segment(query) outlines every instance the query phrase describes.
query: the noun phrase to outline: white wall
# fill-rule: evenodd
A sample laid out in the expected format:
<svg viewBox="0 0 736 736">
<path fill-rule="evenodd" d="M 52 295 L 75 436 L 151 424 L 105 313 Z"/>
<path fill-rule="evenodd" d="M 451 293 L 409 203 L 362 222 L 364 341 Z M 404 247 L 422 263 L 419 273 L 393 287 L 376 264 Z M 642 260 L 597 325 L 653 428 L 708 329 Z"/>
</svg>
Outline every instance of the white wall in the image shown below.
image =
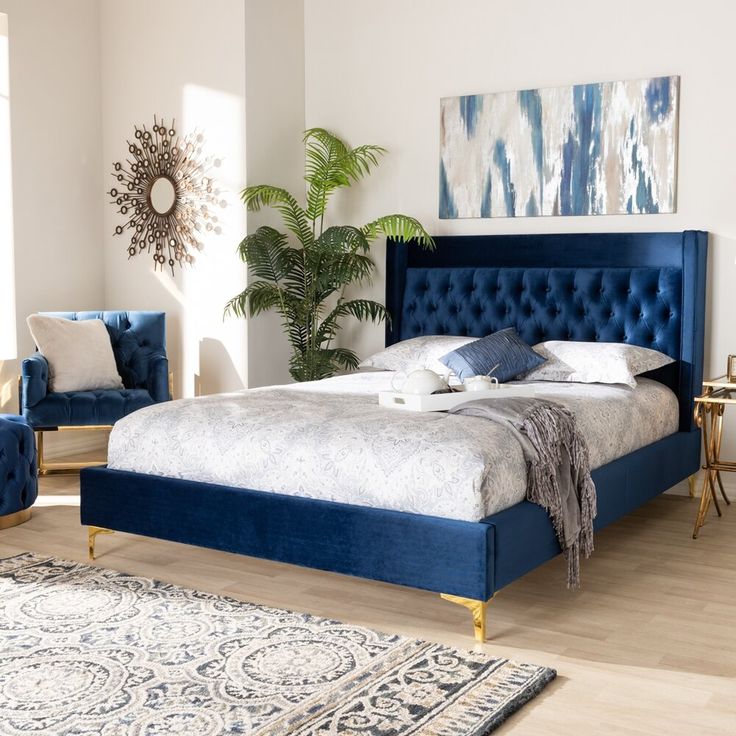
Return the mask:
<svg viewBox="0 0 736 736">
<path fill-rule="evenodd" d="M 100 130 L 99 17 L 97 0 L 0 0 L 0 12 L 8 15 L 11 109 L 17 336 L 19 357 L 30 354 L 34 348 L 24 318 L 34 311 L 96 309 L 104 305 L 101 190 L 102 181 L 101 134 Z M 0 364 L 0 411 L 17 411 L 17 360 Z"/>
<path fill-rule="evenodd" d="M 125 156 L 133 125 L 152 121 L 153 113 L 177 120 L 178 133 L 202 129 L 208 151 L 223 159 L 223 167 L 212 171 L 229 205 L 220 213 L 223 235 L 204 234 L 205 249 L 192 269 L 154 273 L 150 257 L 141 254 L 128 261 L 126 239 L 111 234 L 121 219 L 110 204 L 104 203 L 106 304 L 109 309 L 162 309 L 167 312 L 168 352 L 175 375 L 175 396 L 205 394 L 288 380 L 286 344 L 277 319 L 271 315 L 248 321 L 222 317 L 226 301 L 244 288 L 247 274 L 235 251 L 243 236 L 268 220 L 268 214 L 248 216 L 237 195 L 246 183 L 270 182 L 293 188 L 302 187 L 300 141 L 304 114 L 303 13 L 301 0 L 135 0 L 125 3 L 101 0 L 101 20 L 103 165 L 109 173 L 113 162 Z M 104 186 L 110 187 L 113 179 L 108 176 Z"/>
<path fill-rule="evenodd" d="M 243 0 L 133 0 L 123 3 L 113 0 L 101 0 L 100 37 L 102 80 L 102 165 L 105 173 L 104 188 L 112 186 L 112 163 L 125 157 L 134 125 L 152 125 L 153 114 L 176 120 L 177 133 L 183 134 L 198 128 L 205 134 L 205 150 L 223 158 L 222 167 L 212 170 L 229 206 L 217 212 L 222 221 L 222 234 L 204 233 L 205 248 L 192 269 L 154 272 L 151 256 L 142 254 L 128 260 L 126 236 L 113 236 L 114 227 L 123 221 L 99 188 L 97 206 L 104 211 L 104 276 L 107 309 L 153 309 L 166 311 L 169 364 L 175 374 L 175 396 L 241 389 L 247 382 L 246 324 L 233 320 L 223 321 L 222 312 L 227 297 L 245 288 L 245 272 L 234 251 L 246 228 L 245 213 L 236 196 L 245 178 L 245 24 Z"/>
<path fill-rule="evenodd" d="M 17 352 L 15 314 L 15 279 L 13 231 L 12 184 L 12 162 L 10 128 L 10 117 L 8 31 L 7 15 L 0 12 L 0 316 L 0 360 L 15 359 Z"/>
<path fill-rule="evenodd" d="M 271 184 L 285 188 L 301 199 L 304 191 L 302 134 L 304 127 L 304 9 L 302 0 L 246 0 L 246 88 L 247 96 L 246 123 L 247 139 L 246 154 L 247 185 Z M 288 370 L 289 347 L 282 330 L 280 319 L 274 312 L 248 320 L 248 383 L 250 387 L 289 382 Z M 283 225 L 273 212 L 263 211 L 248 214 L 248 233 L 252 232 L 265 223 L 283 231 Z"/>
<path fill-rule="evenodd" d="M 736 25 L 736 2 L 720 0 L 698 5 L 686 0 L 625 0 L 603 3 L 568 0 L 564 4 L 522 0 L 421 0 L 307 0 L 305 5 L 306 125 L 329 127 L 353 144 L 379 143 L 391 152 L 375 176 L 341 196 L 336 218 L 361 223 L 378 214 L 401 211 L 418 217 L 433 234 L 445 234 L 704 229 L 710 231 L 708 331 L 706 349 L 706 374 L 722 374 L 727 353 L 736 351 L 733 315 L 736 310 L 736 210 L 733 204 L 736 193 L 736 146 L 732 145 L 736 98 L 730 91 L 733 85 L 733 30 Z M 439 98 L 445 96 L 665 75 L 681 75 L 678 200 L 677 214 L 659 215 L 458 220 L 438 220 Z M 363 327 L 351 337 L 361 356 L 383 345 L 383 328 Z M 727 450 L 736 455 L 736 414 L 728 415 Z M 384 284 L 379 278 L 370 291 L 374 297 L 382 299 Z M 376 259 L 382 267 L 384 252 L 376 250 Z"/>
<path fill-rule="evenodd" d="M 0 0 L 0 12 L 7 13 L 10 33 L 10 85 L 12 92 L 12 140 L 18 356 L 28 355 L 34 349 L 24 321 L 29 313 L 40 310 L 115 309 L 161 309 L 167 311 L 168 345 L 177 396 L 209 393 L 288 380 L 287 349 L 278 321 L 270 315 L 250 322 L 222 317 L 225 301 L 246 286 L 246 270 L 235 253 L 243 234 L 272 219 L 266 213 L 248 217 L 237 196 L 246 182 L 271 181 L 298 191 L 303 188 L 301 135 L 304 125 L 303 0 L 132 0 L 125 4 L 110 0 Z M 205 234 L 205 250 L 192 270 L 154 273 L 150 257 L 127 258 L 126 241 L 112 232 L 123 221 L 109 202 L 112 162 L 125 158 L 134 124 L 151 123 L 154 114 L 175 120 L 180 134 L 199 128 L 205 133 L 205 149 L 223 159 L 222 168 L 212 170 L 229 206 L 220 213 L 223 235 Z M 18 360 L 0 362 L 0 411 L 16 411 Z M 100 443 L 77 434 L 56 446 L 58 453 L 86 449 Z M 246 70 L 252 103 L 246 119 Z M 2 247 L 11 247 L 5 233 Z"/>
</svg>

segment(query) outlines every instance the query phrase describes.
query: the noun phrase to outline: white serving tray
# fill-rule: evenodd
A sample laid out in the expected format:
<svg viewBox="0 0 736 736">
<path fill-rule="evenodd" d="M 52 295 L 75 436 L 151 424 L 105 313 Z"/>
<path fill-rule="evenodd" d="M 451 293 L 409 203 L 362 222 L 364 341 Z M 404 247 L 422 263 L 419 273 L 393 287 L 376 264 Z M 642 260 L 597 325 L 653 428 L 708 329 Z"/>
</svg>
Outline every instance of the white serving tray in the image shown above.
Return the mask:
<svg viewBox="0 0 736 736">
<path fill-rule="evenodd" d="M 447 411 L 461 404 L 476 400 L 532 395 L 536 393 L 536 386 L 532 384 L 502 384 L 497 388 L 479 391 L 458 391 L 450 393 L 423 395 L 392 392 L 379 392 L 379 405 L 387 408 L 417 412 L 436 412 Z"/>
</svg>

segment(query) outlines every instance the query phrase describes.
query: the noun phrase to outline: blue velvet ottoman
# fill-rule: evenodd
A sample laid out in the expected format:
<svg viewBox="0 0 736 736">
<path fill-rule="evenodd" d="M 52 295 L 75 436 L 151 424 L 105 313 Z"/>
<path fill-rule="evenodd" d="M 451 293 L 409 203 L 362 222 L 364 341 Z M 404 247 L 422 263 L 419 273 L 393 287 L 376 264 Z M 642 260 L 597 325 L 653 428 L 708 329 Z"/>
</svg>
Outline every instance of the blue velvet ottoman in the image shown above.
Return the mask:
<svg viewBox="0 0 736 736">
<path fill-rule="evenodd" d="M 28 520 L 31 515 L 31 507 L 37 496 L 38 489 L 35 440 L 33 430 L 21 416 L 13 415 L 0 415 L 0 529 L 11 527 Z"/>
</svg>

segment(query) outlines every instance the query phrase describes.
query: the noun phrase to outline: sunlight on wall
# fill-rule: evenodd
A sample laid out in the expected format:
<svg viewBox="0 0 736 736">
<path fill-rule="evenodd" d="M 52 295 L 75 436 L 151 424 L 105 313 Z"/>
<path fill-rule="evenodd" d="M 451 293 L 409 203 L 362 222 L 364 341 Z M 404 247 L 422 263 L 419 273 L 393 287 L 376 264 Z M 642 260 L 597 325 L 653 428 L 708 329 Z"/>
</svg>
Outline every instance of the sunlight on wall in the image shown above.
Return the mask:
<svg viewBox="0 0 736 736">
<path fill-rule="evenodd" d="M 205 248 L 193 268 L 184 272 L 181 291 L 183 296 L 182 339 L 182 363 L 185 382 L 194 381 L 194 386 L 183 385 L 185 395 L 210 393 L 244 388 L 247 384 L 247 335 L 245 321 L 228 317 L 222 320 L 225 302 L 244 288 L 246 281 L 245 268 L 237 257 L 236 249 L 246 230 L 246 212 L 237 196 L 245 181 L 245 111 L 243 97 L 189 83 L 183 90 L 181 131 L 188 132 L 198 129 L 204 133 L 205 153 L 219 158 L 222 164 L 211 172 L 227 206 L 216 210 L 222 235 L 204 231 Z"/>
<path fill-rule="evenodd" d="M 7 15 L 0 13 L 0 359 L 16 358 L 15 305 L 12 194 L 10 133 L 10 111 L 8 21 Z M 0 404 L 8 400 L 0 396 Z M 1 391 L 5 394 L 5 386 Z"/>
<path fill-rule="evenodd" d="M 17 379 L 14 377 L 8 380 L 4 379 L 5 378 L 0 379 L 0 407 L 9 405 L 12 401 L 14 388 L 15 388 Z M 14 367 L 6 362 L 0 361 L 0 376 L 2 376 L 5 371 L 6 365 L 9 369 Z"/>
</svg>

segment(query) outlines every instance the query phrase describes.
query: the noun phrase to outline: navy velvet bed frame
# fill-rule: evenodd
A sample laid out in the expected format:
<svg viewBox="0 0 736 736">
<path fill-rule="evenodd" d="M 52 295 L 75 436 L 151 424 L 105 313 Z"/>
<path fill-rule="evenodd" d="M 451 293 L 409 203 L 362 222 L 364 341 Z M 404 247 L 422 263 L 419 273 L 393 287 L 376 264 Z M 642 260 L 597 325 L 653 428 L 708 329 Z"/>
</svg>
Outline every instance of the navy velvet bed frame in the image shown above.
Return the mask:
<svg viewBox="0 0 736 736">
<path fill-rule="evenodd" d="M 692 400 L 702 381 L 707 234 L 698 230 L 675 233 L 627 233 L 437 237 L 437 250 L 429 253 L 414 246 L 388 244 L 386 302 L 394 318 L 386 332 L 387 344 L 422 334 L 482 335 L 513 325 L 529 344 L 548 339 L 623 342 L 655 348 L 673 357 L 676 362 L 652 375 L 677 393 L 680 407 L 680 431 L 593 471 L 598 494 L 597 528 L 604 527 L 697 471 L 700 464 L 699 433 L 692 419 Z M 560 553 L 549 518 L 541 508 L 527 501 L 474 523 L 99 468 L 89 468 L 81 473 L 81 524 L 176 541 L 424 589 L 478 601 L 488 601 L 496 591 Z"/>
</svg>

